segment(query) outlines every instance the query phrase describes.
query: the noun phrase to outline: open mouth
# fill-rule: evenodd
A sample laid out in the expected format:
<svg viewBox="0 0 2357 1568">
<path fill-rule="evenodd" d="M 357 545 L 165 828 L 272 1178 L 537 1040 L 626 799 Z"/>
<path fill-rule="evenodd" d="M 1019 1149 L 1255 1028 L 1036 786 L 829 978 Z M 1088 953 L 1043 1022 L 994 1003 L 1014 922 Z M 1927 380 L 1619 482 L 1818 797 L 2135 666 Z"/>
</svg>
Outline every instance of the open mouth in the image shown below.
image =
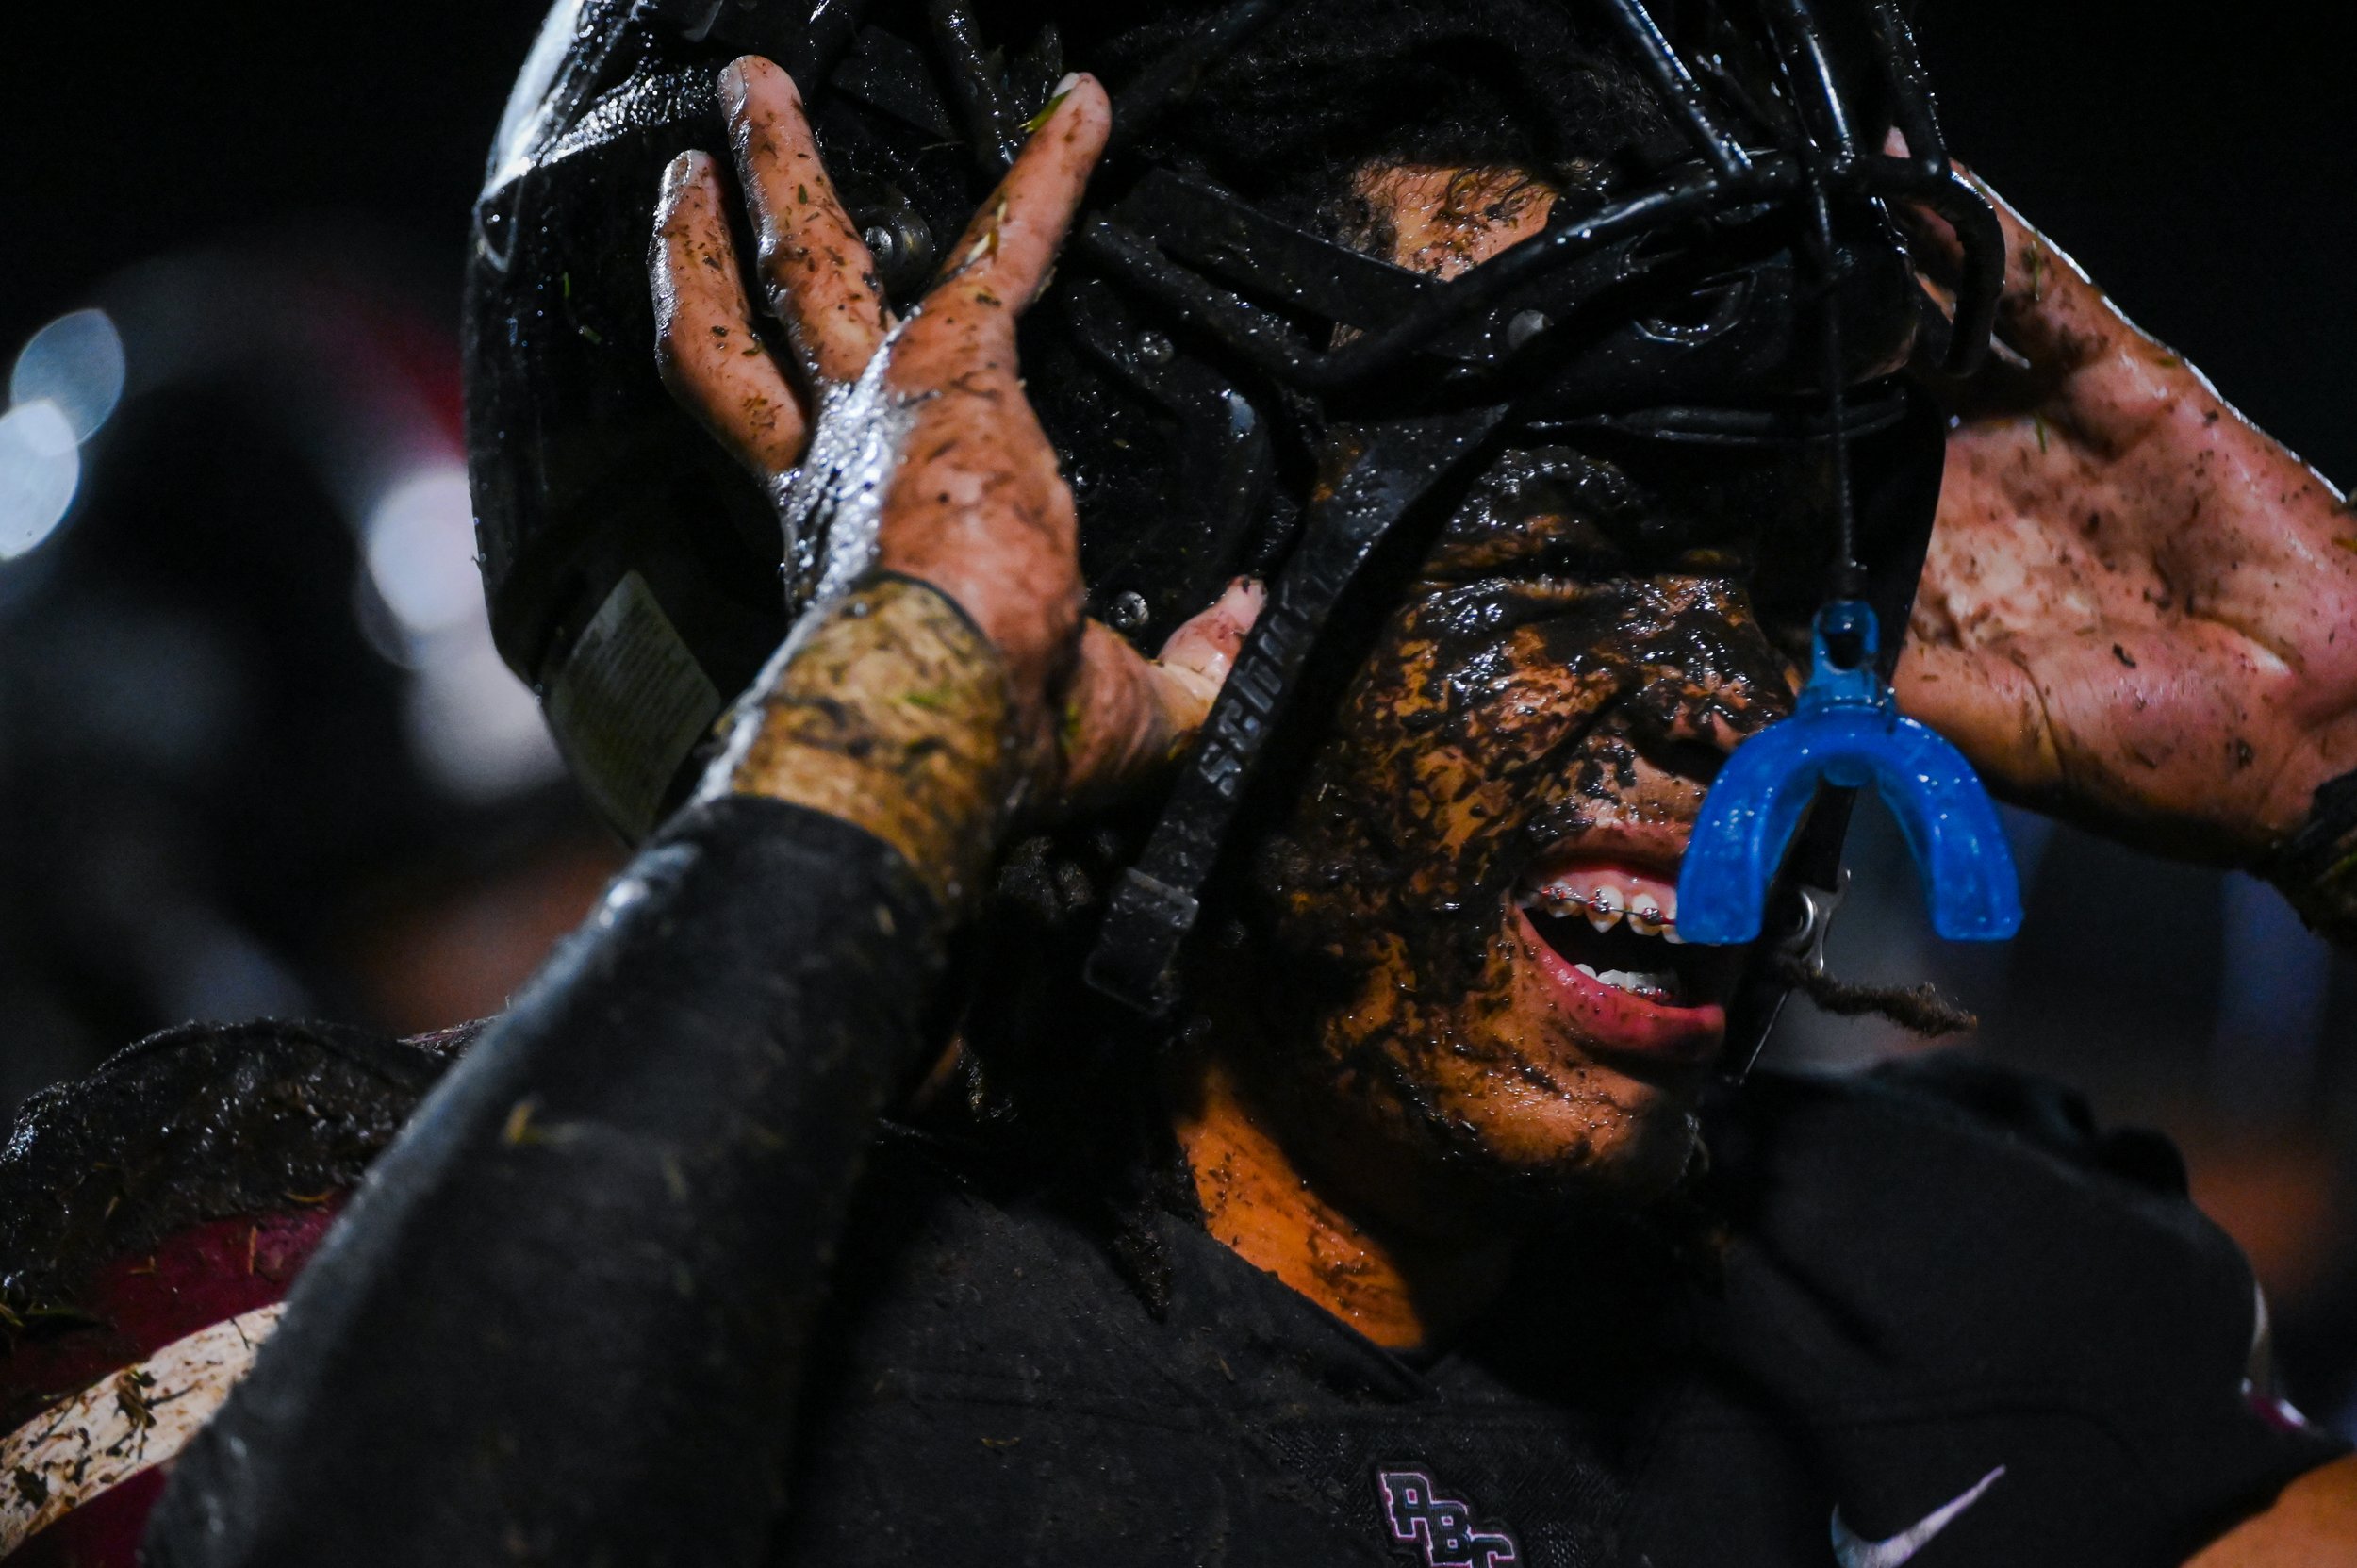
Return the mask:
<svg viewBox="0 0 2357 1568">
<path fill-rule="evenodd" d="M 1543 943 L 1577 974 L 1599 985 L 1664 1008 L 1689 1008 L 1723 1001 L 1731 992 L 1740 962 L 1740 949 L 1689 946 L 1677 934 L 1675 884 L 1647 873 L 1611 865 L 1561 866 L 1535 867 L 1516 889 L 1515 901 Z"/>
</svg>

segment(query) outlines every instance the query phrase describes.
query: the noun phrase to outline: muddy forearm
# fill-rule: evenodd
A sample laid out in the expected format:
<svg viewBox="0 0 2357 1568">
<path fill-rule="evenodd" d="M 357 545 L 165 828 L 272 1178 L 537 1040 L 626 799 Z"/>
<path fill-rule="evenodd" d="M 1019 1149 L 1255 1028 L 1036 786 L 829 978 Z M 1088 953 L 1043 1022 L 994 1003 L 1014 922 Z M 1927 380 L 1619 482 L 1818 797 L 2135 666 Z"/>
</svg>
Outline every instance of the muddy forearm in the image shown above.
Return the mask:
<svg viewBox="0 0 2357 1568">
<path fill-rule="evenodd" d="M 591 919 L 428 1101 L 295 1292 L 289 1322 L 207 1439 L 191 1447 L 156 1520 L 149 1554 L 171 1568 L 227 1568 L 290 1560 L 371 1564 L 477 1560 L 488 1543 L 529 1539 L 556 1557 L 602 1554 L 646 1563 L 755 1562 L 766 1538 L 808 1339 L 873 1121 L 931 1049 L 945 934 L 972 901 L 1024 777 L 1004 663 L 954 603 L 925 583 L 878 575 L 800 626 L 743 703 L 734 740 L 696 801 L 642 850 Z"/>
<path fill-rule="evenodd" d="M 968 907 L 1017 803 L 1027 772 L 1016 738 L 1013 685 L 995 649 L 946 594 L 913 578 L 880 574 L 823 610 L 796 634 L 741 704 L 732 743 L 707 781 L 703 795 L 758 795 L 808 807 L 863 829 L 891 846 L 951 916 Z"/>
</svg>

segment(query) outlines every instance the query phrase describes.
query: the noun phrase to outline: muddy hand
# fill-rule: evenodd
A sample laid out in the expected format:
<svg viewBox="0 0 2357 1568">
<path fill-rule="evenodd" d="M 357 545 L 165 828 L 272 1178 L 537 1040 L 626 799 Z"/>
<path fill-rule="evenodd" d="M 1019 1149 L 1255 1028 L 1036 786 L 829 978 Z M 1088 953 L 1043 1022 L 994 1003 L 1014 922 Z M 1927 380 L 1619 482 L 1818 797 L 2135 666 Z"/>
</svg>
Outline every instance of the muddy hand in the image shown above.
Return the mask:
<svg viewBox="0 0 2357 1568">
<path fill-rule="evenodd" d="M 2167 852 L 2248 862 L 2302 820 L 2316 784 L 2357 763 L 2357 525 L 2332 487 L 2237 413 L 2193 367 L 2131 323 L 2069 257 L 1986 190 L 2003 222 L 2008 259 L 1998 321 L 1999 353 L 1976 378 L 1938 386 L 1954 414 L 1937 521 L 1897 685 L 1904 705 L 1953 737 L 1993 784 L 2011 795 Z M 1917 252 L 1934 275 L 1953 271 L 1954 236 L 1924 214 Z"/>
<path fill-rule="evenodd" d="M 1015 322 L 1042 287 L 1105 140 L 1110 108 L 1093 77 L 1068 77 L 1006 177 L 949 252 L 944 273 L 903 326 L 891 317 L 870 256 L 821 165 L 795 84 L 770 61 L 748 56 L 723 72 L 720 90 L 757 250 L 760 294 L 793 352 L 789 371 L 757 329 L 728 227 L 724 189 L 710 157 L 684 153 L 666 171 L 651 261 L 661 369 L 668 387 L 731 453 L 773 490 L 803 461 L 821 420 L 887 421 L 832 436 L 878 437 L 887 456 L 871 567 L 926 580 L 958 602 L 1007 661 L 1027 735 L 1052 763 L 1051 793 L 1065 800 L 1101 798 L 1168 759 L 1199 724 L 1259 602 L 1257 589 L 1241 585 L 1173 635 L 1161 661 L 1146 662 L 1117 636 L 1083 618 L 1074 502 L 1022 388 L 1015 353 Z"/>
</svg>

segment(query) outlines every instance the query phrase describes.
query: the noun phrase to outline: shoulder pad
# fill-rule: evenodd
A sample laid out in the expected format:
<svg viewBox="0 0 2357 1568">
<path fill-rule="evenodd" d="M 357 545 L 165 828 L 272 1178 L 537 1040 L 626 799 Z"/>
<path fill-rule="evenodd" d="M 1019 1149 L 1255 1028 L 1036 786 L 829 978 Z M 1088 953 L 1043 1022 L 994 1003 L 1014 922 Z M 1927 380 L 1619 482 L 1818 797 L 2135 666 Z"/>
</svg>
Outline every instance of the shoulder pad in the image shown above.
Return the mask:
<svg viewBox="0 0 2357 1568">
<path fill-rule="evenodd" d="M 191 1025 L 158 1034 L 123 1050 L 82 1080 L 39 1092 L 25 1103 L 0 1156 L 0 1557 L 33 1565 L 47 1560 L 129 1568 L 167 1461 L 221 1402 L 275 1321 L 279 1301 L 362 1174 L 480 1025 L 403 1042 L 337 1025 L 269 1021 L 237 1026 Z"/>
</svg>

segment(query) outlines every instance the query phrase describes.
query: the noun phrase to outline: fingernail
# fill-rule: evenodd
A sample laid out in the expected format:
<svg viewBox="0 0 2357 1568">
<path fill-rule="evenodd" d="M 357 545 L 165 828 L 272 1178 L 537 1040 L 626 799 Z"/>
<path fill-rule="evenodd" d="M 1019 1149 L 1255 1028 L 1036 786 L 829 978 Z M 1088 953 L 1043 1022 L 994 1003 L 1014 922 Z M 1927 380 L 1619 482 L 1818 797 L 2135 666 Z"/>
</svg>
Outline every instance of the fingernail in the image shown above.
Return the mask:
<svg viewBox="0 0 2357 1568">
<path fill-rule="evenodd" d="M 1022 129 L 1027 136 L 1037 132 L 1045 126 L 1064 101 L 1080 77 L 1080 73 L 1067 73 L 1055 86 L 1044 106 L 1034 116 L 1023 124 Z"/>
<path fill-rule="evenodd" d="M 742 113 L 746 93 L 745 80 L 740 61 L 733 61 L 719 72 L 717 82 L 718 94 L 725 117 L 731 120 L 738 118 Z"/>
</svg>

